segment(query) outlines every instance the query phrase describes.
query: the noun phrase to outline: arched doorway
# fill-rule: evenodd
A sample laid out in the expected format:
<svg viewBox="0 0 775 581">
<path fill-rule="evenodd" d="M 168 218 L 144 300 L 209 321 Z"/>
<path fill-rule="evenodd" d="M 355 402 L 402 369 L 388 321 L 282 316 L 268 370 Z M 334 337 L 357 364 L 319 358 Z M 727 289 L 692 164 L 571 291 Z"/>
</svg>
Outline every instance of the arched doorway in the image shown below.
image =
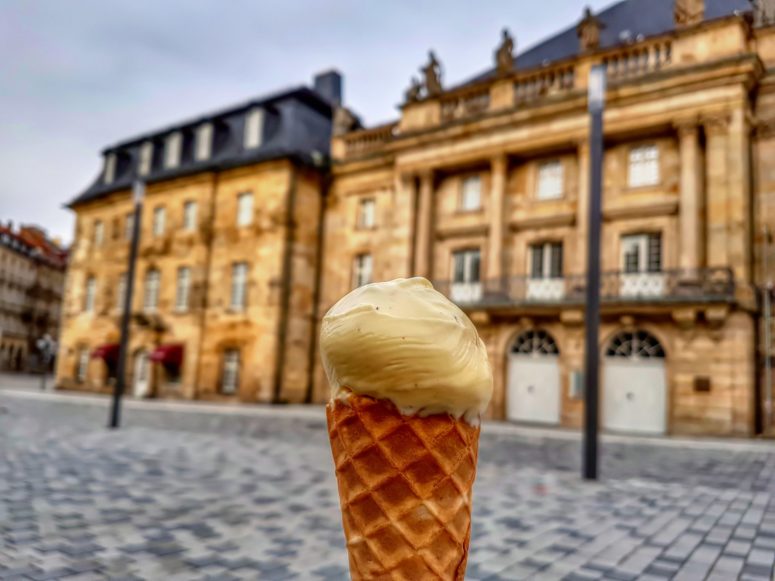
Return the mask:
<svg viewBox="0 0 775 581">
<path fill-rule="evenodd" d="M 545 331 L 537 330 L 529 330 L 519 335 L 510 348 L 508 359 L 507 419 L 515 421 L 548 424 L 558 424 L 560 420 L 560 382 L 559 349 L 553 337 Z"/>
<path fill-rule="evenodd" d="M 667 387 L 665 365 L 665 352 L 658 339 L 646 331 L 623 331 L 614 336 L 606 347 L 603 398 L 603 424 L 606 429 L 615 431 L 659 435 L 666 433 L 666 417 Z"/>
<path fill-rule="evenodd" d="M 134 359 L 133 376 L 133 395 L 138 398 L 144 398 L 149 397 L 151 385 L 151 373 L 149 357 L 146 351 L 142 350 L 137 352 Z"/>
</svg>

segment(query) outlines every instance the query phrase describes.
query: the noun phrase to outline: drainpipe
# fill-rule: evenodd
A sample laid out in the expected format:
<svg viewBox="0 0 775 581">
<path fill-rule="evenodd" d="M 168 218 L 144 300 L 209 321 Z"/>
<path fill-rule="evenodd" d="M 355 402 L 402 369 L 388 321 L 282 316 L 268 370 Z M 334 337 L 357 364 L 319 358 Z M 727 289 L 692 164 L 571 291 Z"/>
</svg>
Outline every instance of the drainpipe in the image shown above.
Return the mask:
<svg viewBox="0 0 775 581">
<path fill-rule="evenodd" d="M 274 381 L 274 387 L 272 403 L 281 403 L 282 386 L 286 356 L 286 342 L 292 278 L 292 264 L 293 246 L 295 235 L 294 212 L 297 193 L 297 170 L 295 163 L 291 161 L 289 189 L 286 196 L 285 238 L 281 278 L 280 295 L 281 301 L 277 332 L 277 342 Z"/>
<path fill-rule="evenodd" d="M 304 403 L 311 404 L 314 396 L 314 373 L 317 351 L 319 304 L 321 292 L 324 248 L 325 240 L 324 232 L 325 224 L 325 212 L 331 181 L 330 173 L 326 172 L 322 178 L 320 206 L 318 218 L 317 241 L 317 252 L 315 268 L 315 281 L 314 285 L 311 317 L 309 349 L 307 367 L 307 383 Z"/>
<path fill-rule="evenodd" d="M 202 283 L 202 296 L 200 301 L 199 328 L 199 338 L 197 352 L 197 359 L 195 367 L 194 388 L 194 400 L 198 397 L 199 382 L 201 374 L 202 354 L 205 332 L 207 310 L 209 306 L 209 286 L 213 249 L 215 234 L 215 226 L 216 198 L 219 179 L 219 174 L 214 171 L 211 189 L 209 215 L 210 226 L 209 237 L 206 248 L 205 267 L 204 279 Z"/>
</svg>

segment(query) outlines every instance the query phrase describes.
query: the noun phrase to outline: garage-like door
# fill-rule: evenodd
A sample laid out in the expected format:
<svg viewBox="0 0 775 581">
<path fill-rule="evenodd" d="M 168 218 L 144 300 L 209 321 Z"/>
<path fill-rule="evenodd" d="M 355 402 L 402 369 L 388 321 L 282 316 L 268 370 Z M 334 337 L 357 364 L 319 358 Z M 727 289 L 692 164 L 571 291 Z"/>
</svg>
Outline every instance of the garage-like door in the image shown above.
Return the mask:
<svg viewBox="0 0 775 581">
<path fill-rule="evenodd" d="M 659 435 L 666 433 L 666 406 L 667 396 L 665 364 L 665 353 L 659 341 L 652 335 L 644 331 L 618 333 L 611 341 L 606 349 L 603 394 L 603 423 L 605 428 L 613 431 Z"/>
<path fill-rule="evenodd" d="M 545 331 L 527 331 L 518 337 L 510 349 L 508 366 L 507 419 L 515 421 L 548 424 L 558 424 L 560 420 L 560 384 L 559 351 L 555 340 Z"/>
</svg>

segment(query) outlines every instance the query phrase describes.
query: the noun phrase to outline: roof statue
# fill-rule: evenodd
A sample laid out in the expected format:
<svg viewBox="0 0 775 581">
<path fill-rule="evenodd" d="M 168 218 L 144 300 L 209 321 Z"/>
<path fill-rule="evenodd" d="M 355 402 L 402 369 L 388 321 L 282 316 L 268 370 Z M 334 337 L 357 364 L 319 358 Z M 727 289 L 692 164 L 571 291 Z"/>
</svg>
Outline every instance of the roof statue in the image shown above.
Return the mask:
<svg viewBox="0 0 775 581">
<path fill-rule="evenodd" d="M 580 41 L 580 51 L 583 52 L 593 51 L 600 47 L 600 35 L 601 31 L 605 26 L 599 19 L 594 16 L 590 8 L 586 6 L 583 18 L 577 27 L 577 34 Z"/>
<path fill-rule="evenodd" d="M 676 27 L 682 27 L 695 25 L 703 21 L 705 17 L 705 0 L 675 0 L 674 11 L 674 19 Z"/>
<path fill-rule="evenodd" d="M 421 83 L 417 77 L 413 76 L 410 81 L 410 85 L 405 92 L 405 102 L 410 103 L 418 101 L 421 97 L 422 87 Z"/>
<path fill-rule="evenodd" d="M 514 66 L 514 59 L 513 55 L 515 48 L 515 42 L 508 29 L 504 28 L 502 32 L 502 40 L 495 53 L 495 61 L 497 73 L 502 74 L 507 73 L 512 71 Z"/>
<path fill-rule="evenodd" d="M 753 8 L 753 12 L 754 26 L 760 27 L 775 24 L 775 0 L 750 0 Z"/>
<path fill-rule="evenodd" d="M 429 62 L 420 69 L 424 77 L 424 85 L 427 96 L 438 96 L 442 91 L 442 68 L 432 49 L 429 53 Z"/>
</svg>

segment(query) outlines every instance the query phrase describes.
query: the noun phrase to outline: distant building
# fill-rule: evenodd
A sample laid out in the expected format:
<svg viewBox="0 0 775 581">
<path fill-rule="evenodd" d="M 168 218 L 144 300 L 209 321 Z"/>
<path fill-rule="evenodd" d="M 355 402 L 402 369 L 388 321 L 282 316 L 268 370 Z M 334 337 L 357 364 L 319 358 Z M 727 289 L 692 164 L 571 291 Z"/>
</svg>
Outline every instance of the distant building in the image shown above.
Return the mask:
<svg viewBox="0 0 775 581">
<path fill-rule="evenodd" d="M 128 369 L 129 393 L 141 397 L 177 397 L 253 402 L 305 398 L 311 387 L 311 358 L 320 257 L 318 236 L 333 114 L 340 97 L 341 77 L 332 71 L 315 77 L 315 88 L 300 87 L 273 94 L 124 141 L 103 151 L 103 169 L 94 183 L 69 205 L 78 214 L 66 293 L 57 380 L 59 388 L 106 390 L 115 382 L 120 320 L 127 285 L 126 272 L 132 221 L 132 183 L 139 178 L 147 183 L 132 311 L 132 331 Z"/>
<path fill-rule="evenodd" d="M 0 225 L 0 371 L 22 371 L 39 369 L 38 351 L 36 347 L 36 341 L 47 333 L 56 339 L 59 333 L 60 313 L 67 259 L 67 252 L 59 243 L 48 238 L 42 229 L 29 225 L 14 229 L 12 224 Z"/>
</svg>

